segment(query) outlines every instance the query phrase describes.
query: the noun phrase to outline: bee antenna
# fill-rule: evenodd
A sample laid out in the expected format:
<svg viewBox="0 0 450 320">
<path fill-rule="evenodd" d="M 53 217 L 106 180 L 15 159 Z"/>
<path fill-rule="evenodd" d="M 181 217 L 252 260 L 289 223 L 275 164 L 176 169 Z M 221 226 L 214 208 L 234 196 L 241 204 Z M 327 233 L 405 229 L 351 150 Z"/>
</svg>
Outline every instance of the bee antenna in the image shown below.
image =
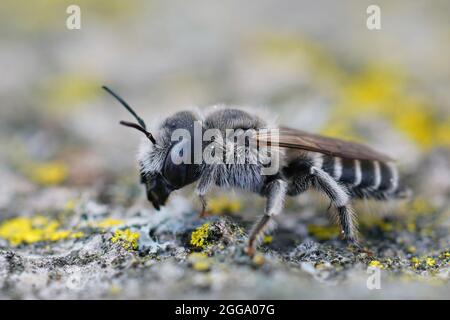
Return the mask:
<svg viewBox="0 0 450 320">
<path fill-rule="evenodd" d="M 102 88 L 112 95 L 134 116 L 140 125 L 143 129 L 146 129 L 146 125 L 142 118 L 140 118 L 137 114 L 121 97 L 106 86 L 102 86 Z"/>
<path fill-rule="evenodd" d="M 134 128 L 144 133 L 150 141 L 154 144 L 156 144 L 156 141 L 151 133 L 146 130 L 146 125 L 143 119 L 137 115 L 137 114 L 121 97 L 106 86 L 102 86 L 102 88 L 112 95 L 135 117 L 139 124 L 129 122 L 125 121 L 120 121 L 120 124 L 130 127 Z"/>
<path fill-rule="evenodd" d="M 156 141 L 150 132 L 149 132 L 144 128 L 138 124 L 130 122 L 124 121 L 120 121 L 119 123 L 125 126 L 131 127 L 136 129 L 144 133 L 150 141 L 154 144 L 156 144 Z"/>
</svg>

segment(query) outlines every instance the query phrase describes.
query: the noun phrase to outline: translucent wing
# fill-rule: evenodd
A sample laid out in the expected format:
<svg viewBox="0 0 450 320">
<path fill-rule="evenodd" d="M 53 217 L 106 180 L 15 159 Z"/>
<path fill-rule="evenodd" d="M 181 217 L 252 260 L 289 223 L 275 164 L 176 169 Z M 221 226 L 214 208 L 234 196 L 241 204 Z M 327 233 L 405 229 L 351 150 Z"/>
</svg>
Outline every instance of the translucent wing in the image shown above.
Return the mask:
<svg viewBox="0 0 450 320">
<path fill-rule="evenodd" d="M 367 146 L 357 143 L 321 136 L 322 135 L 313 134 L 300 130 L 284 127 L 279 127 L 279 141 L 269 134 L 257 134 L 256 139 L 260 142 L 285 148 L 297 149 L 316 152 L 332 156 L 335 156 L 344 158 L 364 160 L 373 160 L 385 162 L 392 161 L 394 160 L 386 155 L 376 151 Z"/>
</svg>

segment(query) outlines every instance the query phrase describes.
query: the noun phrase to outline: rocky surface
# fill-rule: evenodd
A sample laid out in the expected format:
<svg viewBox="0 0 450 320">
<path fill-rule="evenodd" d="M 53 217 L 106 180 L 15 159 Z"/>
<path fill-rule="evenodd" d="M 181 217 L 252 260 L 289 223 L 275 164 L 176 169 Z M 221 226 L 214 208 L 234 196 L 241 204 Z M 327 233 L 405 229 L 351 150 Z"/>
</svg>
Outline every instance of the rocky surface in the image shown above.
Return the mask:
<svg viewBox="0 0 450 320">
<path fill-rule="evenodd" d="M 358 204 L 364 250 L 357 250 L 345 246 L 338 238 L 338 230 L 327 218 L 325 203 L 321 203 L 314 194 L 300 197 L 301 201 L 289 200 L 285 213 L 278 217 L 278 228 L 271 237 L 266 237 L 252 260 L 243 253 L 247 230 L 256 216 L 263 208 L 263 200 L 247 195 L 242 197 L 223 195 L 213 199 L 210 206 L 211 215 L 203 220 L 199 218 L 195 203 L 185 194 L 174 195 L 168 206 L 159 212 L 153 211 L 140 194 L 127 199 L 134 206 L 110 205 L 98 202 L 96 195 L 82 196 L 77 191 L 57 187 L 52 190 L 23 198 L 25 202 L 47 203 L 47 214 L 13 217 L 4 220 L 0 226 L 0 297 L 6 298 L 202 298 L 444 298 L 449 296 L 450 244 L 448 203 L 438 208 L 420 197 L 404 203 L 391 204 L 393 211 L 383 217 L 378 214 L 379 205 Z M 381 290 L 371 289 L 369 277 L 379 269 Z"/>
</svg>

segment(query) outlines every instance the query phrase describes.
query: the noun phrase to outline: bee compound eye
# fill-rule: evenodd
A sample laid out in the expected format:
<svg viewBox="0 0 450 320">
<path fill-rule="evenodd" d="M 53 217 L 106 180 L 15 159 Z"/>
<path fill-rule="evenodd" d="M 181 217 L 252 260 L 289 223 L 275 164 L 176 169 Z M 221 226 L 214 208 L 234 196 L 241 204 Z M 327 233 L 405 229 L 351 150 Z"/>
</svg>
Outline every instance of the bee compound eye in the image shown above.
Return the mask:
<svg viewBox="0 0 450 320">
<path fill-rule="evenodd" d="M 199 165 L 195 163 L 195 157 L 193 153 L 194 147 L 190 138 L 183 138 L 182 140 L 173 144 L 169 150 L 165 158 L 162 173 L 162 175 L 170 186 L 176 189 L 183 187 L 193 182 L 198 178 L 199 172 Z"/>
<path fill-rule="evenodd" d="M 171 149 L 164 162 L 163 175 L 167 182 L 174 187 L 181 187 L 185 185 L 187 166 L 184 162 L 186 161 L 183 158 L 185 153 L 184 149 L 180 143 L 174 145 Z"/>
</svg>

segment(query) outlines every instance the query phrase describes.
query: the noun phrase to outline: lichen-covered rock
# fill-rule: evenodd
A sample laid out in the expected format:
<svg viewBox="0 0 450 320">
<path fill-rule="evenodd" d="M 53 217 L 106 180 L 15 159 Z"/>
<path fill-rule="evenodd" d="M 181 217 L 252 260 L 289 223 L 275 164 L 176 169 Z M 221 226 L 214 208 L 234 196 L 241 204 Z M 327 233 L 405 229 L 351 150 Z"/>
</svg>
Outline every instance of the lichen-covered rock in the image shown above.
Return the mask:
<svg viewBox="0 0 450 320">
<path fill-rule="evenodd" d="M 332 228 L 321 213 L 305 218 L 292 207 L 279 220 L 280 227 L 271 240 L 261 244 L 257 255 L 251 259 L 243 252 L 249 222 L 253 216 L 250 208 L 243 201 L 242 217 L 215 215 L 201 220 L 181 195 L 173 198 L 169 208 L 157 213 L 142 207 L 119 214 L 120 208 L 107 207 L 104 214 L 96 215 L 76 208 L 93 208 L 78 203 L 63 215 L 55 216 L 54 224 L 72 234 L 81 234 L 76 237 L 37 237 L 30 241 L 19 241 L 3 236 L 3 243 L 0 249 L 0 296 L 4 298 L 180 298 L 188 296 L 192 298 L 288 298 L 377 297 L 377 292 L 367 289 L 368 267 L 377 268 L 381 271 L 383 289 L 390 288 L 382 297 L 411 297 L 409 288 L 414 287 L 417 291 L 414 297 L 437 296 L 448 291 L 450 253 L 448 229 L 440 227 L 435 217 L 446 217 L 446 212 L 422 206 L 424 217 L 406 221 L 402 218 L 380 218 L 362 228 L 364 250 L 347 247 L 333 232 L 324 237 L 323 229 Z M 17 228 L 17 231 L 30 232 L 30 228 L 47 228 L 52 221 L 38 216 L 22 217 L 28 228 Z M 17 217 L 0 221 L 0 229 L 8 230 L 18 222 Z M 316 225 L 321 227 L 308 228 L 301 232 L 300 225 Z M 349 289 L 338 294 L 336 287 Z M 407 223 L 414 223 L 415 228 L 408 228 Z M 51 227 L 51 233 L 58 229 Z"/>
</svg>

